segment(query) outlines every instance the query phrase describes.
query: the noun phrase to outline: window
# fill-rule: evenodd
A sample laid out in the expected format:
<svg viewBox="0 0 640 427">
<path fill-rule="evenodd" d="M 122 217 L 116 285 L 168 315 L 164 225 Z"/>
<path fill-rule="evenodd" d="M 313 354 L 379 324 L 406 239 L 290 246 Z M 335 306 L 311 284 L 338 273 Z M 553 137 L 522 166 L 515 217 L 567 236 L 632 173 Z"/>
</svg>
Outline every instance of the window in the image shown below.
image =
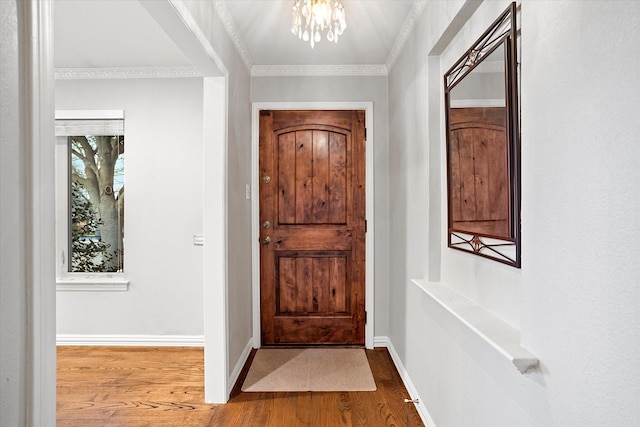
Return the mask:
<svg viewBox="0 0 640 427">
<path fill-rule="evenodd" d="M 56 116 L 56 217 L 57 249 L 60 256 L 58 268 L 58 282 L 82 284 L 111 282 L 114 277 L 122 276 L 124 268 L 124 201 L 125 145 L 123 111 L 80 112 L 76 111 L 57 111 Z"/>
</svg>

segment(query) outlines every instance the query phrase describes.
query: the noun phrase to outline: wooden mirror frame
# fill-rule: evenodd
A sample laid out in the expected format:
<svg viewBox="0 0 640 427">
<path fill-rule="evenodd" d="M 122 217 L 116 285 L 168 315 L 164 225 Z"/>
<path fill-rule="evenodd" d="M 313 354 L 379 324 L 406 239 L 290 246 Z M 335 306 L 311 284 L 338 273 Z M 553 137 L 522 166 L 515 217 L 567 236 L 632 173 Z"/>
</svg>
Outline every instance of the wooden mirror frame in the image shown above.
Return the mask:
<svg viewBox="0 0 640 427">
<path fill-rule="evenodd" d="M 514 1 L 444 75 L 444 83 L 447 156 L 448 247 L 501 262 L 519 268 L 521 264 L 520 219 L 520 141 L 518 95 L 516 5 Z M 496 52 L 496 56 L 501 56 L 498 49 L 504 49 L 504 106 L 496 109 L 504 112 L 504 121 L 498 126 L 485 120 L 477 126 L 485 126 L 495 135 L 488 138 L 493 142 L 481 141 L 484 157 L 475 154 L 473 137 L 480 134 L 472 132 L 465 133 L 466 140 L 458 133 L 454 134 L 452 124 L 451 90 L 481 64 L 485 58 Z M 503 138 L 507 147 L 497 148 L 498 152 L 485 148 L 490 144 L 496 147 Z M 465 153 L 461 154 L 462 142 L 471 142 L 471 149 L 467 144 Z M 472 116 L 485 118 L 489 115 L 475 111 Z M 467 191 L 464 183 L 472 183 L 473 191 Z M 465 212 L 454 218 L 454 208 Z M 489 110 L 489 108 L 465 108 L 471 110 Z M 481 119 L 464 119 L 469 122 Z M 469 125 L 474 132 L 475 125 Z M 489 224 L 499 222 L 500 226 Z M 482 215 L 477 214 L 482 209 Z"/>
</svg>

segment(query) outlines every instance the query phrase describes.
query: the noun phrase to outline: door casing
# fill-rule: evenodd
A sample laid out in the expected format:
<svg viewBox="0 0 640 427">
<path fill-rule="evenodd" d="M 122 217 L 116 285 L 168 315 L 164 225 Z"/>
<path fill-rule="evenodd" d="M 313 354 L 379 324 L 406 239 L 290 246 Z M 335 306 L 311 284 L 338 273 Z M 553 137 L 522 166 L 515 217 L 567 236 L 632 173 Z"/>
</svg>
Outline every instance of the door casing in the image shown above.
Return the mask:
<svg viewBox="0 0 640 427">
<path fill-rule="evenodd" d="M 367 313 L 367 322 L 365 326 L 365 348 L 374 348 L 374 300 L 375 232 L 374 209 L 374 148 L 373 102 L 253 102 L 252 107 L 252 172 L 251 193 L 252 215 L 252 295 L 253 317 L 253 347 L 258 349 L 261 345 L 260 303 L 260 291 L 259 196 L 259 110 L 365 110 L 366 137 L 366 216 L 367 220 L 365 285 L 366 289 L 365 305 Z"/>
</svg>

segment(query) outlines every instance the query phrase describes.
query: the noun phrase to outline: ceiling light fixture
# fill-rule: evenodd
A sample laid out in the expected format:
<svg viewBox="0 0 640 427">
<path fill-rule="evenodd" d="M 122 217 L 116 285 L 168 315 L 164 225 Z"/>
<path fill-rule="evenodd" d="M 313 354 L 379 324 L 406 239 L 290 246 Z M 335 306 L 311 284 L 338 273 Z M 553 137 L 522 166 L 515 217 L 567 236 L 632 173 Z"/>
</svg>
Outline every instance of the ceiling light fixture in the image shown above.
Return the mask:
<svg viewBox="0 0 640 427">
<path fill-rule="evenodd" d="M 339 35 L 342 35 L 345 28 L 346 28 L 345 11 L 341 0 L 295 0 L 293 8 L 292 29 L 292 33 L 297 35 L 302 40 L 310 42 L 312 49 L 314 45 L 322 40 L 322 32 L 327 31 L 326 37 L 328 41 L 337 43 Z"/>
</svg>

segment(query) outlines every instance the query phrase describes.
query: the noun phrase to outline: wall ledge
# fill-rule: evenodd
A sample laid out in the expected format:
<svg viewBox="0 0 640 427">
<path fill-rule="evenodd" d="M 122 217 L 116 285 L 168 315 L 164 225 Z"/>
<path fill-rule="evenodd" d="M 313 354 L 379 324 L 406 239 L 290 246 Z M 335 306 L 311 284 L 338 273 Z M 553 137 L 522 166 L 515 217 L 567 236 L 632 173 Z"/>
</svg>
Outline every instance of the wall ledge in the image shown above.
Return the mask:
<svg viewBox="0 0 640 427">
<path fill-rule="evenodd" d="M 112 274 L 106 275 L 97 274 L 95 275 L 91 275 L 72 277 L 66 276 L 56 278 L 56 291 L 85 292 L 116 291 L 128 291 L 130 282 L 120 274 Z"/>
<path fill-rule="evenodd" d="M 514 365 L 521 374 L 526 374 L 536 369 L 539 365 L 539 359 L 520 345 L 520 331 L 500 319 L 478 304 L 472 301 L 450 288 L 440 283 L 417 279 L 412 279 L 413 283 L 435 302 L 452 315 Z"/>
</svg>

